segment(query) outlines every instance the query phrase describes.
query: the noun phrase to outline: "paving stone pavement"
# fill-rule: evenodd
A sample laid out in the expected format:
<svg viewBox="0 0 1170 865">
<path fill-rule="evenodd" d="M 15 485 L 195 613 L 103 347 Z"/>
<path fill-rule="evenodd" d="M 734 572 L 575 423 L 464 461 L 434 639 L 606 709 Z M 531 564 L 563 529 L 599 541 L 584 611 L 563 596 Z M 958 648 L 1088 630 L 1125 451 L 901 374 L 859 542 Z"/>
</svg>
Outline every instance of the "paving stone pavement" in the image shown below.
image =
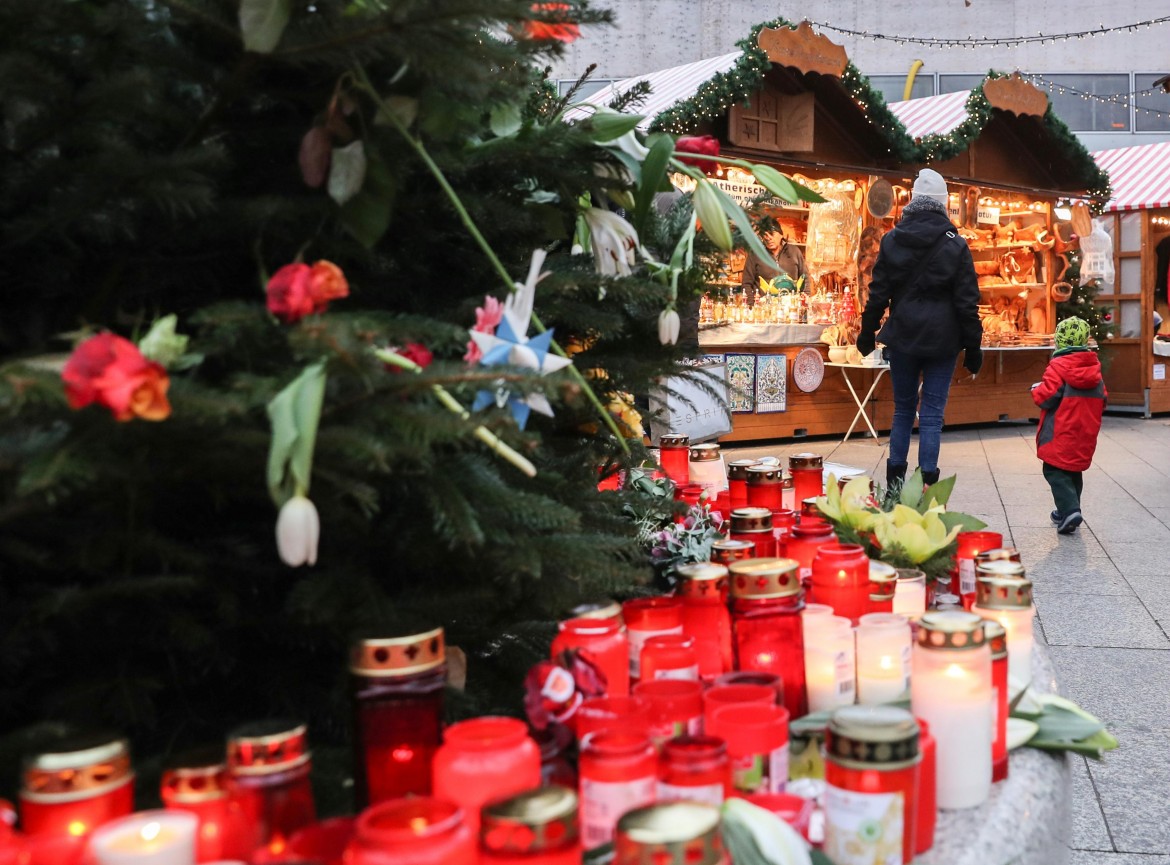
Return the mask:
<svg viewBox="0 0 1170 865">
<path fill-rule="evenodd" d="M 943 476 L 958 475 L 950 507 L 977 515 L 1021 550 L 1035 589 L 1036 638 L 1048 645 L 1062 693 L 1102 719 L 1121 743 L 1101 761 L 1073 758 L 1073 824 L 1070 865 L 1170 865 L 1170 631 L 1170 419 L 1106 416 L 1093 467 L 1084 474 L 1083 512 L 1086 521 L 1074 535 L 1058 536 L 1048 517 L 1053 504 L 1034 451 L 1034 424 L 1010 423 L 944 430 L 940 464 Z M 728 459 L 815 451 L 833 462 L 864 468 L 883 481 L 887 439 L 853 439 L 848 442 L 825 438 L 723 448 Z M 918 444 L 911 442 L 911 465 Z"/>
</svg>

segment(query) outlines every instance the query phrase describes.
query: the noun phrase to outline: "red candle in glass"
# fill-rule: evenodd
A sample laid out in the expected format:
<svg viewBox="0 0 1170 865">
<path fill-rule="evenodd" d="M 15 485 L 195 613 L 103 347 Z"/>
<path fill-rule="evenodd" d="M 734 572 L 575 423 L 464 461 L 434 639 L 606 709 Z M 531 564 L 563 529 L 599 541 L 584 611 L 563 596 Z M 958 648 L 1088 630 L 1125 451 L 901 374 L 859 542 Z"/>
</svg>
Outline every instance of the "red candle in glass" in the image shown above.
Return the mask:
<svg viewBox="0 0 1170 865">
<path fill-rule="evenodd" d="M 661 436 L 659 442 L 660 462 L 663 470 L 668 478 L 675 483 L 677 487 L 681 487 L 689 483 L 689 449 L 690 441 L 688 435 L 668 433 Z"/>
<path fill-rule="evenodd" d="M 797 503 L 809 498 L 814 498 L 823 494 L 823 456 L 809 453 L 802 453 L 789 456 L 789 472 L 793 481 L 794 498 Z"/>
<path fill-rule="evenodd" d="M 316 820 L 316 810 L 310 782 L 311 756 L 307 746 L 307 729 L 305 725 L 287 721 L 272 720 L 245 724 L 229 734 L 227 745 L 228 785 L 232 800 L 238 806 L 243 824 L 251 828 L 252 861 L 276 861 L 287 856 L 289 840 L 296 831 Z"/>
<path fill-rule="evenodd" d="M 521 721 L 510 717 L 486 716 L 453 724 L 444 731 L 444 743 L 436 753 L 433 762 L 433 789 L 436 796 L 454 803 L 463 809 L 465 821 L 474 832 L 478 832 L 480 808 L 487 802 L 539 787 L 541 782 L 540 749 L 528 734 L 527 726 Z"/>
<path fill-rule="evenodd" d="M 570 752 L 576 744 L 573 729 L 567 725 L 553 723 L 544 730 L 531 729 L 529 733 L 539 748 L 541 761 L 541 782 L 543 786 L 556 785 L 575 789 L 578 781 L 574 761 L 570 759 Z"/>
<path fill-rule="evenodd" d="M 727 705 L 758 704 L 769 706 L 777 706 L 782 698 L 774 685 L 745 684 L 717 684 L 703 692 L 704 718 L 704 730 L 710 734 L 711 718 L 715 712 Z"/>
<path fill-rule="evenodd" d="M 639 598 L 627 601 L 622 606 L 622 614 L 627 630 L 630 681 L 636 681 L 642 677 L 641 666 L 641 658 L 644 645 L 649 638 L 664 635 L 678 635 L 682 633 L 682 604 L 676 597 L 662 596 L 658 597 Z"/>
<path fill-rule="evenodd" d="M 757 793 L 744 795 L 735 794 L 781 818 L 808 841 L 811 818 L 816 807 L 816 801 L 787 793 Z"/>
<path fill-rule="evenodd" d="M 603 731 L 588 735 L 582 743 L 579 763 L 580 785 L 579 793 L 582 845 L 585 850 L 592 850 L 613 840 L 615 826 L 622 815 L 631 810 L 655 802 L 657 779 L 657 755 L 648 736 L 622 731 Z"/>
<path fill-rule="evenodd" d="M 916 718 L 920 729 L 919 746 L 921 757 L 918 767 L 918 779 L 916 813 L 916 839 L 914 853 L 918 855 L 927 852 L 933 845 L 937 816 L 936 790 L 937 786 L 937 746 L 928 724 L 924 719 Z"/>
<path fill-rule="evenodd" d="M 688 509 L 695 507 L 699 505 L 706 488 L 700 485 L 690 483 L 675 488 L 675 500 L 684 503 Z M 675 521 L 680 523 L 684 521 L 687 516 L 685 512 L 675 514 Z"/>
<path fill-rule="evenodd" d="M 680 735 L 696 735 L 702 731 L 703 715 L 703 690 L 700 682 L 674 679 L 660 679 L 655 681 L 645 680 L 635 686 L 634 694 L 644 700 L 649 708 L 651 720 L 651 738 L 656 746 L 667 740 Z"/>
<path fill-rule="evenodd" d="M 729 505 L 732 510 L 749 506 L 747 485 L 748 481 L 748 469 L 759 464 L 753 459 L 740 459 L 729 462 L 727 467 L 728 475 L 728 495 Z"/>
<path fill-rule="evenodd" d="M 630 674 L 629 645 L 627 637 L 620 625 L 609 619 L 576 618 L 560 622 L 558 635 L 554 638 L 551 648 L 551 658 L 555 661 L 560 654 L 568 650 L 579 650 L 594 663 L 606 678 L 606 694 L 624 694 L 629 692 Z"/>
<path fill-rule="evenodd" d="M 565 618 L 570 619 L 582 618 L 587 619 L 599 619 L 613 622 L 624 629 L 624 622 L 621 604 L 611 599 L 599 599 L 578 604 L 569 610 Z"/>
<path fill-rule="evenodd" d="M 786 557 L 796 560 L 799 564 L 799 573 L 803 585 L 807 588 L 811 582 L 813 562 L 817 551 L 821 546 L 837 542 L 837 538 L 830 524 L 824 520 L 806 519 L 791 527 L 786 542 Z"/>
<path fill-rule="evenodd" d="M 712 563 L 696 563 L 679 566 L 676 570 L 678 577 L 677 597 L 681 600 L 683 632 L 695 639 L 700 676 L 703 680 L 710 681 L 723 672 L 734 668 L 730 615 L 727 606 L 728 569 L 724 566 Z"/>
<path fill-rule="evenodd" d="M 410 795 L 428 795 L 431 791 L 431 761 L 441 741 L 446 674 L 444 633 L 441 627 L 403 636 L 368 638 L 357 641 L 350 647 L 349 668 L 355 744 L 355 795 L 359 811 L 370 804 Z"/>
<path fill-rule="evenodd" d="M 892 613 L 898 578 L 897 570 L 887 563 L 875 560 L 869 560 L 869 604 L 866 612 L 879 612 Z"/>
<path fill-rule="evenodd" d="M 773 533 L 777 544 L 777 555 L 786 555 L 786 546 L 788 537 L 792 528 L 796 523 L 796 515 L 791 508 L 784 507 L 772 510 Z"/>
<path fill-rule="evenodd" d="M 788 725 L 790 716 L 787 710 L 779 706 L 754 703 L 738 705 L 723 705 L 712 713 L 707 734 L 721 738 L 726 741 L 733 771 L 733 783 L 736 789 L 745 793 L 765 792 L 778 793 L 784 791 L 788 780 Z"/>
<path fill-rule="evenodd" d="M 992 670 L 993 703 L 995 714 L 995 722 L 993 726 L 992 759 L 993 768 L 992 777 L 994 783 L 1008 778 L 1009 762 L 1006 735 L 1006 727 L 1009 710 L 1008 651 L 1006 631 L 1001 623 L 993 619 L 984 618 L 985 637 L 991 649 Z"/>
<path fill-rule="evenodd" d="M 781 467 L 773 465 L 757 464 L 745 470 L 746 506 L 766 508 L 770 510 L 775 510 L 783 508 L 782 496 L 783 486 L 783 471 Z"/>
<path fill-rule="evenodd" d="M 649 707 L 645 700 L 640 697 L 632 695 L 615 695 L 584 699 L 575 716 L 577 738 L 580 743 L 591 733 L 607 730 L 620 730 L 648 736 L 652 725 Z"/>
<path fill-rule="evenodd" d="M 836 615 L 848 618 L 856 625 L 860 617 L 870 610 L 870 564 L 863 547 L 858 544 L 827 543 L 818 547 L 813 560 L 809 601 L 826 604 L 833 608 Z"/>
<path fill-rule="evenodd" d="M 802 717 L 808 711 L 801 611 L 804 603 L 798 572 L 798 563 L 791 559 L 769 558 L 736 563 L 730 569 L 733 626 L 738 670 L 762 671 L 778 675 L 784 683 L 784 704 L 792 717 Z"/>
<path fill-rule="evenodd" d="M 959 532 L 956 538 L 957 547 L 955 557 L 956 564 L 951 573 L 951 593 L 960 596 L 965 610 L 970 610 L 975 600 L 977 590 L 975 567 L 975 557 L 983 551 L 1002 547 L 1003 537 L 1001 533 L 989 531 Z"/>
<path fill-rule="evenodd" d="M 730 685 L 762 685 L 773 689 L 776 695 L 775 704 L 783 705 L 783 681 L 781 677 L 773 673 L 754 670 L 736 670 L 721 675 L 713 683 L 714 687 Z M 802 612 L 802 620 L 806 613 Z"/>
<path fill-rule="evenodd" d="M 474 834 L 464 819 L 464 813 L 455 803 L 431 797 L 413 797 L 386 801 L 366 809 L 357 819 L 354 835 L 342 859 L 347 865 L 477 865 L 478 855 Z"/>
<path fill-rule="evenodd" d="M 671 679 L 698 680 L 698 661 L 693 637 L 682 634 L 673 634 L 653 637 L 647 640 L 643 648 L 640 663 L 644 680 Z"/>
<path fill-rule="evenodd" d="M 657 788 L 657 801 L 695 801 L 719 807 L 732 791 L 732 772 L 726 744 L 722 739 L 710 736 L 679 736 L 664 743 L 659 760 L 659 772 Z"/>
<path fill-rule="evenodd" d="M 582 852 L 579 838 L 577 793 L 557 785 L 523 793 L 487 805 L 483 808 L 480 836 L 480 865 L 580 865 Z"/>
<path fill-rule="evenodd" d="M 252 830 L 239 806 L 229 794 L 226 757 L 222 749 L 209 749 L 180 757 L 162 773 L 160 796 L 166 809 L 187 811 L 200 819 L 196 840 L 196 862 L 207 862 L 232 859 L 241 860 L 251 856 L 253 840 Z"/>
<path fill-rule="evenodd" d="M 883 849 L 900 839 L 904 865 L 911 863 L 917 839 L 916 823 L 919 728 L 913 716 L 905 710 L 887 706 L 846 706 L 833 710 L 826 730 L 825 758 L 825 839 L 823 851 L 833 861 L 844 861 L 859 850 L 866 861 L 886 861 Z"/>
<path fill-rule="evenodd" d="M 773 531 L 771 510 L 764 508 L 749 507 L 732 511 L 730 517 L 730 536 L 731 540 L 750 541 L 755 545 L 755 558 L 775 557 L 776 542 Z"/>
<path fill-rule="evenodd" d="M 754 557 L 756 550 L 755 544 L 751 541 L 741 540 L 733 540 L 729 538 L 723 538 L 712 541 L 711 562 L 726 566 L 736 561 Z"/>
<path fill-rule="evenodd" d="M 64 738 L 51 747 L 25 759 L 19 796 L 20 825 L 25 835 L 79 838 L 86 836 L 95 828 L 111 820 L 130 814 L 133 809 L 134 779 L 127 740 L 109 735 L 94 733 Z M 64 848 L 72 849 L 72 845 L 64 841 Z"/>
<path fill-rule="evenodd" d="M 311 824 L 297 831 L 290 839 L 289 850 L 293 861 L 319 863 L 319 865 L 342 865 L 344 853 L 355 833 L 356 820 L 352 815 L 327 819 L 318 823 Z"/>
</svg>

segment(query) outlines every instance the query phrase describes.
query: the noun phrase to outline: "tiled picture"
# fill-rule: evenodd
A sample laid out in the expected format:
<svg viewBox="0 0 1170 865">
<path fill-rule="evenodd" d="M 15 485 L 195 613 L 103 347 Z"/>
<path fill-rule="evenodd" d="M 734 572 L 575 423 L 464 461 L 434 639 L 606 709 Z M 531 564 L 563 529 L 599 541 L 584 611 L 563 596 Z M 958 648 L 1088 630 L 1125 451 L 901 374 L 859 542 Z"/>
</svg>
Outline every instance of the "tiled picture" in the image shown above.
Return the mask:
<svg viewBox="0 0 1170 865">
<path fill-rule="evenodd" d="M 706 354 L 702 356 L 702 361 L 706 364 L 720 364 L 725 363 L 726 357 L 724 354 Z"/>
<path fill-rule="evenodd" d="M 726 355 L 727 372 L 729 387 L 729 405 L 731 413 L 749 413 L 753 411 L 755 391 L 756 355 L 748 354 L 730 354 Z"/>
<path fill-rule="evenodd" d="M 774 355 L 757 355 L 755 391 L 755 412 L 760 413 L 786 412 L 787 369 L 787 357 L 781 353 Z"/>
</svg>

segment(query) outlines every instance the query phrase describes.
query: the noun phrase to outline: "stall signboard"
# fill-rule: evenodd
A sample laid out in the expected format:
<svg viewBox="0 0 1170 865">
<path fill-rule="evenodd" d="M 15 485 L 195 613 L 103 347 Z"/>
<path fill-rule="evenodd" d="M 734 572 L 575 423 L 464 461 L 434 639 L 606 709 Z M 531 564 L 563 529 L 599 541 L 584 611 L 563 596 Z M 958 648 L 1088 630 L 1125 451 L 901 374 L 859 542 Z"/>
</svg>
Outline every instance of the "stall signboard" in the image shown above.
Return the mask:
<svg viewBox="0 0 1170 865">
<path fill-rule="evenodd" d="M 667 432 L 688 435 L 692 443 L 718 438 L 731 432 L 732 424 L 729 403 L 727 368 L 725 363 L 701 366 L 704 376 L 672 376 L 665 379 L 660 387 L 650 391 L 650 405 L 652 412 L 664 414 L 668 419 L 668 426 L 654 425 L 653 443 L 657 445 L 659 437 Z"/>
</svg>

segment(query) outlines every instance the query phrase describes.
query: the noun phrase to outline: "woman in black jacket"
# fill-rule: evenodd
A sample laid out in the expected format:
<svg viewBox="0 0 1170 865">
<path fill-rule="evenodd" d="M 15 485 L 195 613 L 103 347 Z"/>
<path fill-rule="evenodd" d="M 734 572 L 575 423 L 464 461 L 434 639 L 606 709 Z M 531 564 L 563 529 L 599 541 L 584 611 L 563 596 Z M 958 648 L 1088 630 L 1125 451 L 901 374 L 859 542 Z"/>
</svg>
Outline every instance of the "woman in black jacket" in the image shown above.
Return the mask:
<svg viewBox="0 0 1170 865">
<path fill-rule="evenodd" d="M 980 297 L 972 256 L 966 241 L 957 234 L 947 214 L 947 188 L 942 176 L 930 169 L 923 169 L 915 180 L 912 197 L 896 227 L 883 237 L 856 346 L 863 355 L 875 349 L 875 337 L 887 346 L 894 402 L 887 468 L 887 488 L 900 487 L 908 466 L 909 441 L 917 407 L 919 427 L 918 463 L 927 484 L 939 480 L 938 460 L 943 417 L 958 353 L 965 349 L 964 365 L 974 376 L 982 366 L 982 328 L 977 309 Z M 890 316 L 878 334 L 878 326 L 888 304 Z"/>
</svg>

